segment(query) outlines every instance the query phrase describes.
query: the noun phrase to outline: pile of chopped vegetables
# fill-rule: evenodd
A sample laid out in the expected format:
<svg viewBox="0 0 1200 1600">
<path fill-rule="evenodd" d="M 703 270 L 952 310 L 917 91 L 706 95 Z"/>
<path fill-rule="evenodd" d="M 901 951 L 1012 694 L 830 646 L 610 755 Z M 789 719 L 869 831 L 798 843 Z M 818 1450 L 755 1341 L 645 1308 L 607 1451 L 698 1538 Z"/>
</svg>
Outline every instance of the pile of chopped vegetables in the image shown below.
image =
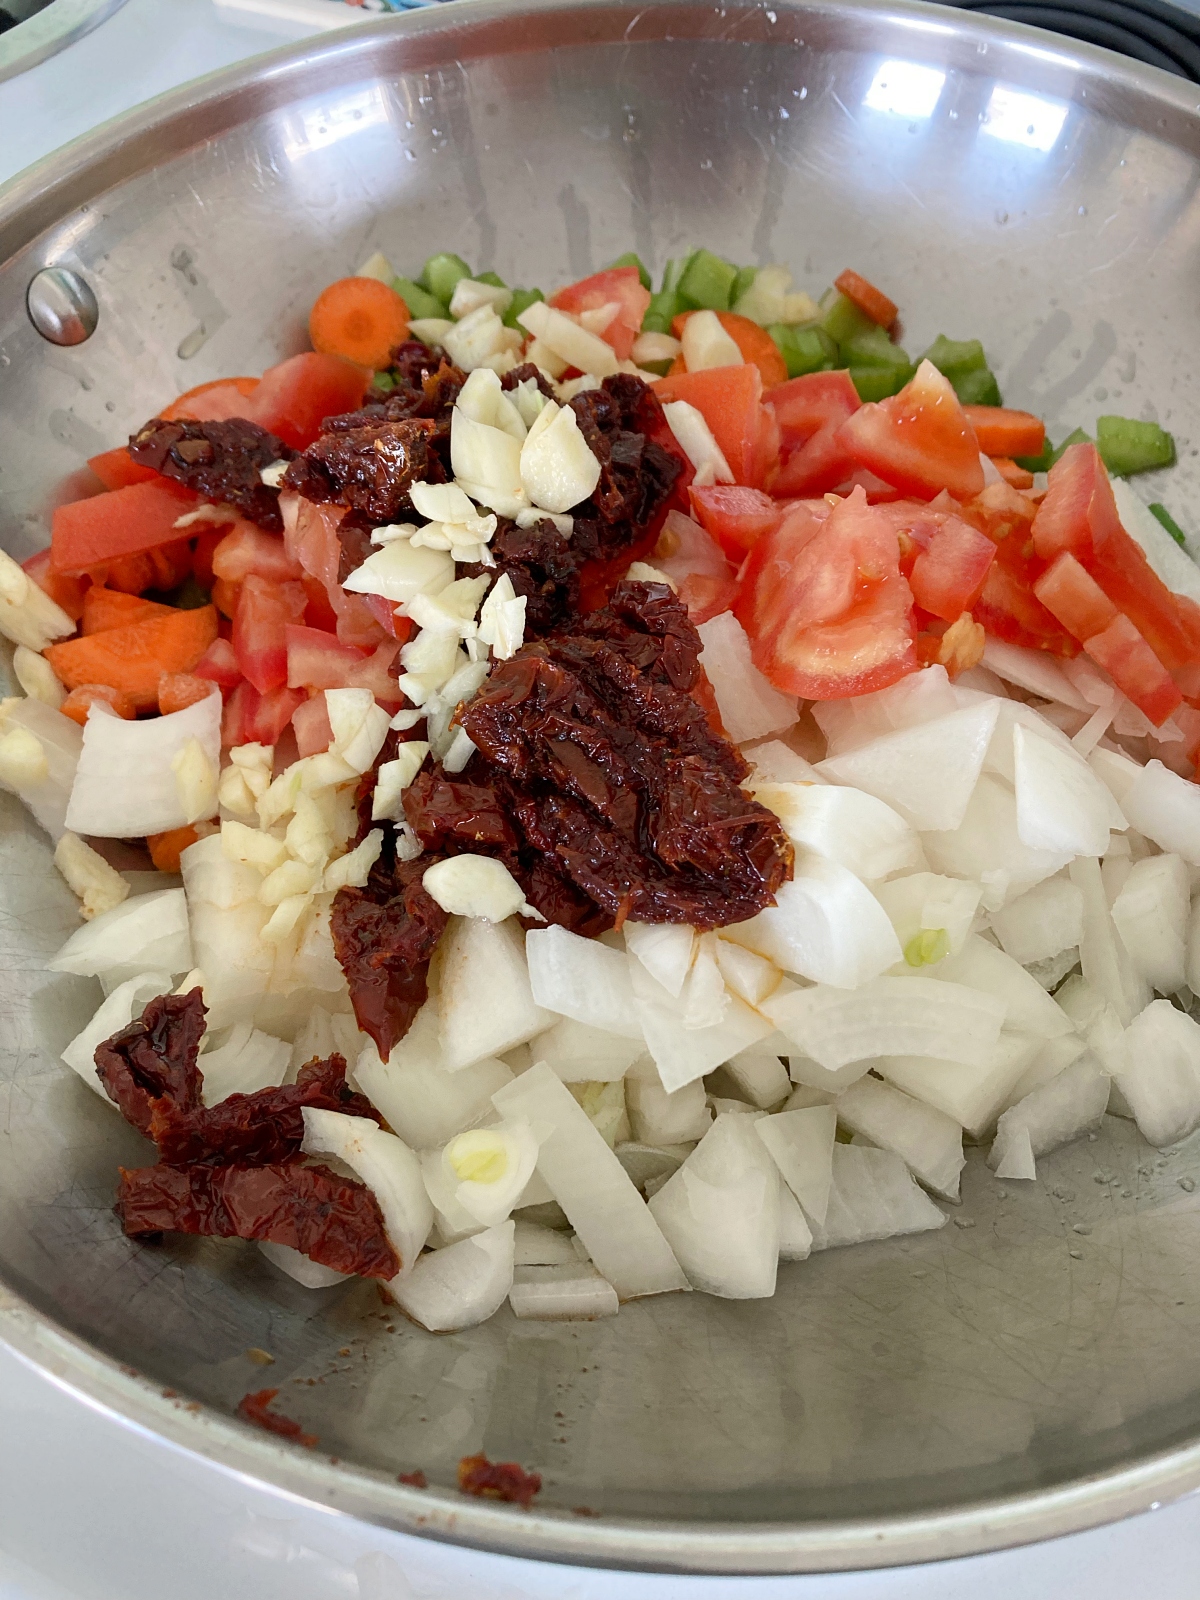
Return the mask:
<svg viewBox="0 0 1200 1600">
<path fill-rule="evenodd" d="M 781 1259 L 942 1226 L 958 1195 L 965 1143 L 986 1143 L 998 1177 L 1032 1181 L 1038 1158 L 1117 1114 L 1161 1147 L 1200 1125 L 1200 900 L 1200 575 L 1170 514 L 1129 488 L 1128 475 L 1172 464 L 1175 444 L 1156 423 L 1107 416 L 1053 448 L 1038 417 L 1005 407 L 981 343 L 939 335 L 916 362 L 901 348 L 896 304 L 853 271 L 815 302 L 778 266 L 742 270 L 703 248 L 667 266 L 658 291 L 635 256 L 545 298 L 440 254 L 409 280 L 378 255 L 316 300 L 309 353 L 189 391 L 91 464 L 98 492 L 55 511 L 49 547 L 22 567 L 0 557 L 0 620 L 23 692 L 0 705 L 0 778 L 49 832 L 85 920 L 51 965 L 100 980 L 105 999 L 63 1060 L 154 1145 L 154 1159 L 119 1174 L 117 1211 L 131 1237 L 191 1233 L 255 1241 L 273 1265 L 313 1290 L 368 1276 L 427 1330 L 463 1329 L 508 1305 L 519 1318 L 603 1317 L 638 1296 L 692 1289 L 732 1298 L 771 1296 Z M 137 895 L 104 856 L 108 840 L 144 841 L 162 886 Z M 265 1392 L 247 1398 L 259 1424 L 301 1436 Z M 471 1492 L 511 1495 L 482 1457 Z"/>
</svg>

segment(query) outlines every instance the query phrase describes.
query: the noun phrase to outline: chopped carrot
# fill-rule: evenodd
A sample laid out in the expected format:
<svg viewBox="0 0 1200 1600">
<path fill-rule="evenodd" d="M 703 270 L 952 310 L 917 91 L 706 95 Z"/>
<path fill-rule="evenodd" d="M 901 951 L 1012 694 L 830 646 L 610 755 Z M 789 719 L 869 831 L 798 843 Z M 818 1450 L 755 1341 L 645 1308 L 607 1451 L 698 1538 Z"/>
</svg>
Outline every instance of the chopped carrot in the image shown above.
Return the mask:
<svg viewBox="0 0 1200 1600">
<path fill-rule="evenodd" d="M 217 616 L 214 606 L 185 610 L 167 608 L 168 615 L 156 615 L 140 622 L 49 646 L 44 653 L 59 678 L 69 690 L 85 685 L 104 684 L 129 696 L 138 711 L 157 710 L 159 681 L 163 673 L 190 672 L 217 636 Z"/>
<path fill-rule="evenodd" d="M 72 689 L 61 706 L 62 713 L 81 725 L 85 724 L 92 704 L 99 701 L 109 705 L 116 715 L 124 720 L 132 720 L 136 715 L 136 707 L 130 696 L 105 684 L 83 684 Z"/>
<path fill-rule="evenodd" d="M 150 551 L 123 557 L 100 565 L 92 571 L 93 581 L 105 583 L 109 589 L 138 596 L 148 590 L 169 592 L 183 582 L 192 570 L 192 555 L 190 542 L 184 538 Z"/>
<path fill-rule="evenodd" d="M 387 366 L 393 349 L 407 338 L 410 313 L 406 303 L 389 285 L 372 278 L 348 277 L 329 285 L 318 297 L 312 308 L 309 321 L 310 339 L 316 351 L 341 357 L 364 367 L 379 369 Z"/>
<path fill-rule="evenodd" d="M 759 366 L 763 379 L 764 388 L 770 388 L 787 381 L 787 369 L 783 356 L 768 332 L 750 319 L 735 313 L 718 311 L 716 314 L 721 325 L 737 346 L 744 362 L 751 362 Z M 688 319 L 695 312 L 683 312 L 672 320 L 672 332 L 676 338 L 682 338 L 683 329 Z M 688 370 L 680 355 L 671 366 L 668 376 Z"/>
<path fill-rule="evenodd" d="M 180 871 L 180 853 L 196 842 L 199 836 L 194 826 L 186 825 L 161 833 L 148 835 L 146 841 L 155 869 L 165 873 L 176 873 Z"/>
<path fill-rule="evenodd" d="M 990 456 L 1019 457 L 1035 457 L 1041 455 L 1045 445 L 1045 426 L 1039 418 L 1028 412 L 998 406 L 966 405 L 963 409 L 976 434 L 980 451 Z"/>
<path fill-rule="evenodd" d="M 857 307 L 863 314 L 882 327 L 890 329 L 898 314 L 898 307 L 886 295 L 858 273 L 848 268 L 835 279 L 834 287 Z"/>
<path fill-rule="evenodd" d="M 1013 459 L 1003 456 L 992 456 L 990 460 L 1007 484 L 1018 490 L 1026 490 L 1032 487 L 1034 482 L 1034 474 L 1019 466 Z"/>
<path fill-rule="evenodd" d="M 170 613 L 171 607 L 101 585 L 94 585 L 84 594 L 81 632 L 86 636 L 144 621 L 151 617 Z"/>
<path fill-rule="evenodd" d="M 65 576 L 55 572 L 51 566 L 51 553 L 48 547 L 28 558 L 21 564 L 25 574 L 56 602 L 72 620 L 78 622 L 82 615 L 84 598 L 91 579 L 86 575 L 81 578 Z"/>
<path fill-rule="evenodd" d="M 251 376 L 213 380 L 195 387 L 178 397 L 158 414 L 166 421 L 183 420 L 204 421 L 223 420 L 246 414 L 245 401 L 253 394 L 260 380 Z"/>
<path fill-rule="evenodd" d="M 179 711 L 208 697 L 215 690 L 212 681 L 189 672 L 168 673 L 163 672 L 158 685 L 158 708 L 161 714 L 166 715 Z"/>
</svg>

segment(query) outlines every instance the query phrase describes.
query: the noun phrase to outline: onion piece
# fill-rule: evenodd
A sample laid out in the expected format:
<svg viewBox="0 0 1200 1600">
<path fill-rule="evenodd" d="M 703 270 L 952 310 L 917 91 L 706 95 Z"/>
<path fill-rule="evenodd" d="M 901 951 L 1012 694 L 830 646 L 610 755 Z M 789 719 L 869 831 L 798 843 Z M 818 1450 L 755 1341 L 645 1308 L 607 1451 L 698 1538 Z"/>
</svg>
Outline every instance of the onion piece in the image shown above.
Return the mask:
<svg viewBox="0 0 1200 1600">
<path fill-rule="evenodd" d="M 1001 678 L 1039 696 L 1084 712 L 1090 712 L 1093 708 L 1066 675 L 1056 661 L 1045 653 L 1006 642 L 988 635 L 985 642 L 983 664 Z"/>
<path fill-rule="evenodd" d="M 290 1066 L 291 1046 L 284 1041 L 252 1027 L 247 1022 L 234 1025 L 229 1038 L 218 1048 L 206 1051 L 199 1057 L 199 1066 L 203 1075 L 202 1097 L 205 1107 L 211 1107 L 234 1093 L 248 1093 L 282 1084 Z"/>
<path fill-rule="evenodd" d="M 1065 877 L 1054 877 L 1032 888 L 992 915 L 991 926 L 1005 952 L 1023 966 L 1055 956 L 1061 951 L 1078 948 L 1083 932 L 1083 896 L 1078 886 Z"/>
<path fill-rule="evenodd" d="M 372 1191 L 380 1207 L 387 1235 L 401 1262 L 400 1278 L 411 1272 L 433 1225 L 433 1211 L 421 1174 L 420 1162 L 411 1149 L 396 1135 L 385 1131 L 370 1119 L 307 1107 L 303 1109 L 305 1132 L 303 1147 L 306 1154 L 334 1156 L 345 1162 Z"/>
<path fill-rule="evenodd" d="M 79 760 L 83 736 L 78 724 L 41 700 L 14 698 L 0 702 L 0 743 L 11 733 L 31 735 L 37 742 L 41 757 L 28 767 L 23 763 L 0 762 L 0 787 L 17 795 L 41 826 L 56 840 L 67 830 L 66 815 Z"/>
<path fill-rule="evenodd" d="M 669 1094 L 663 1087 L 651 1062 L 652 1077 L 628 1076 L 625 1081 L 626 1102 L 634 1139 L 650 1145 L 668 1145 L 694 1141 L 703 1138 L 712 1122 L 703 1081 L 698 1079 Z"/>
<path fill-rule="evenodd" d="M 976 935 L 969 938 L 960 954 L 947 958 L 938 969 L 938 977 L 995 996 L 1005 1007 L 1004 1027 L 1049 1039 L 1073 1032 L 1072 1023 L 1041 986 L 1014 960 L 987 940 Z"/>
<path fill-rule="evenodd" d="M 1019 839 L 1031 849 L 1085 855 L 1101 855 L 1108 849 L 1112 814 L 1112 796 L 1078 753 L 1068 753 L 1017 723 L 1013 731 L 1017 826 Z"/>
<path fill-rule="evenodd" d="M 748 637 L 732 612 L 725 610 L 698 626 L 702 647 L 699 662 L 711 682 L 722 723 L 734 744 L 760 738 L 789 729 L 798 719 L 799 709 L 796 697 L 778 691 L 752 662 Z"/>
<path fill-rule="evenodd" d="M 563 1016 L 553 1027 L 537 1035 L 530 1045 L 537 1059 L 545 1061 L 565 1083 L 607 1081 L 623 1078 L 631 1066 L 645 1050 L 644 1040 L 639 1036 L 635 1041 Z"/>
<path fill-rule="evenodd" d="M 833 1153 L 833 1176 L 824 1224 L 814 1229 L 814 1251 L 943 1227 L 947 1220 L 946 1214 L 933 1204 L 913 1180 L 902 1160 L 892 1152 L 863 1146 L 834 1145 Z"/>
<path fill-rule="evenodd" d="M 535 1002 L 530 986 L 523 935 L 515 920 L 493 924 L 485 919 L 454 919 L 440 946 L 441 974 L 438 1008 L 443 1067 L 452 1072 L 497 1055 L 536 1036 L 550 1026 L 555 1018 Z"/>
<path fill-rule="evenodd" d="M 105 999 L 86 1026 L 67 1046 L 62 1054 L 62 1060 L 108 1104 L 112 1104 L 96 1073 L 94 1056 L 96 1048 L 115 1033 L 136 1019 L 150 1000 L 170 991 L 172 978 L 167 972 L 150 970 L 121 984 Z"/>
<path fill-rule="evenodd" d="M 879 1148 L 894 1151 L 925 1186 L 952 1202 L 959 1198 L 960 1174 L 965 1163 L 962 1146 L 962 1127 L 946 1114 L 919 1101 L 875 1077 L 865 1076 L 840 1095 L 835 1103 L 838 1120 L 855 1133 L 863 1135 Z"/>
<path fill-rule="evenodd" d="M 845 868 L 867 883 L 924 866 L 924 857 L 918 837 L 906 821 L 886 803 L 861 790 L 830 784 L 755 782 L 754 797 L 776 814 L 793 843 Z"/>
<path fill-rule="evenodd" d="M 188 972 L 193 964 L 185 893 L 181 888 L 162 890 L 130 898 L 78 929 L 46 964 L 49 970 L 100 977 L 110 989 L 152 966 L 175 973 Z"/>
<path fill-rule="evenodd" d="M 1003 1142 L 1002 1149 L 999 1141 L 992 1147 L 997 1156 L 994 1166 L 997 1178 L 1030 1181 L 1037 1179 L 1036 1164 L 1029 1132 L 1026 1127 L 1017 1127 Z"/>
<path fill-rule="evenodd" d="M 1186 942 L 1190 903 L 1190 880 L 1187 866 L 1177 854 L 1162 854 L 1134 862 L 1111 908 L 1111 917 L 1131 961 L 1151 988 L 1169 996 L 1184 987 L 1186 979 Z"/>
<path fill-rule="evenodd" d="M 1014 1148 L 1014 1138 L 1024 1134 L 1034 1158 L 1047 1154 L 1097 1128 L 1108 1105 L 1110 1080 L 1093 1056 L 1088 1055 L 1078 1060 L 1004 1112 L 998 1120 L 996 1135 L 988 1160 L 992 1167 L 998 1167 L 1015 1148 L 1024 1149 L 1024 1139 Z"/>
<path fill-rule="evenodd" d="M 968 1064 L 948 1059 L 898 1055 L 880 1056 L 870 1064 L 877 1073 L 910 1096 L 945 1113 L 977 1140 L 985 1136 L 995 1123 L 997 1116 L 1009 1104 L 1013 1090 L 1038 1055 L 1042 1040 L 1018 1034 L 1004 1033 L 992 1048 L 987 1062 Z"/>
<path fill-rule="evenodd" d="M 1151 760 L 1132 781 L 1121 802 L 1122 809 L 1131 825 L 1165 851 L 1177 854 L 1191 865 L 1200 865 L 1200 786 L 1170 771 L 1159 760 Z"/>
<path fill-rule="evenodd" d="M 1125 1068 L 1114 1075 L 1144 1137 L 1159 1148 L 1179 1141 L 1200 1125 L 1200 1025 L 1165 999 L 1154 1000 L 1133 1021 L 1125 1032 Z"/>
<path fill-rule="evenodd" d="M 773 1026 L 756 1010 L 729 994 L 721 1020 L 709 1026 L 695 1027 L 689 1022 L 687 989 L 675 1000 L 635 961 L 629 962 L 634 999 L 634 1015 L 642 1030 L 646 1047 L 655 1062 L 663 1088 L 669 1092 L 680 1089 L 771 1034 Z"/>
<path fill-rule="evenodd" d="M 921 671 L 907 675 L 885 689 L 843 699 L 815 703 L 812 709 L 814 718 L 827 739 L 829 756 L 840 755 L 859 748 L 891 733 L 930 722 L 953 713 L 960 706 L 944 666 L 935 664 Z"/>
<path fill-rule="evenodd" d="M 798 1261 L 807 1259 L 811 1253 L 813 1242 L 812 1233 L 801 1206 L 786 1184 L 781 1182 L 778 1186 L 780 1228 L 779 1233 L 779 1261 Z"/>
<path fill-rule="evenodd" d="M 513 1284 L 515 1224 L 510 1220 L 444 1248 L 423 1254 L 408 1273 L 395 1277 L 385 1287 L 407 1315 L 431 1332 L 448 1332 L 474 1326 L 490 1318 L 505 1301 Z"/>
<path fill-rule="evenodd" d="M 1018 833 L 1015 795 L 999 776 L 984 772 L 978 781 L 960 825 L 952 831 L 923 833 L 922 840 L 930 866 L 937 872 L 981 883 L 983 904 L 987 910 L 998 910 L 1010 900 L 1067 866 L 1072 856 L 1068 852 L 1037 850 L 1025 845 Z"/>
<path fill-rule="evenodd" d="M 998 1040 L 1005 1013 L 1004 1002 L 958 984 L 920 977 L 880 977 L 849 993 L 823 985 L 768 998 L 761 1009 L 783 1033 L 822 1066 L 830 1070 L 886 1054 L 920 1055 L 985 1067 Z"/>
<path fill-rule="evenodd" d="M 874 886 L 873 892 L 889 916 L 904 954 L 905 972 L 927 968 L 962 949 L 972 927 L 982 892 L 979 884 L 926 872 L 917 872 Z"/>
<path fill-rule="evenodd" d="M 509 1300 L 514 1315 L 521 1319 L 552 1320 L 592 1320 L 617 1315 L 619 1308 L 618 1296 L 612 1286 L 591 1266 L 576 1260 L 573 1264 L 556 1264 L 522 1265 L 515 1269 Z"/>
<path fill-rule="evenodd" d="M 622 1037 L 641 1041 L 641 1031 L 637 1024 L 628 963 L 620 952 L 555 925 L 533 930 L 526 936 L 525 947 L 531 996 L 535 1004 L 543 1009 L 546 1028 L 556 1020 L 552 1013 Z"/>
<path fill-rule="evenodd" d="M 679 998 L 690 971 L 695 954 L 696 935 L 694 929 L 682 924 L 647 924 L 627 921 L 622 929 L 626 949 L 667 992 L 673 998 Z M 625 984 L 629 982 L 627 971 L 624 975 Z M 619 992 L 624 993 L 617 979 Z"/>
<path fill-rule="evenodd" d="M 178 712 L 148 720 L 125 721 L 106 708 L 94 705 L 85 724 L 80 754 L 66 815 L 66 825 L 69 830 L 97 837 L 132 838 L 171 830 L 201 819 L 189 814 L 172 761 L 195 740 L 213 775 L 211 816 L 216 810 L 216 775 L 219 769 L 222 704 L 220 693 L 216 691 Z"/>
<path fill-rule="evenodd" d="M 268 1240 L 262 1240 L 257 1242 L 259 1251 L 273 1266 L 303 1287 L 310 1289 L 320 1289 L 332 1287 L 352 1280 L 354 1274 L 345 1274 L 315 1261 L 294 1248 Z"/>
<path fill-rule="evenodd" d="M 741 1052 L 724 1063 L 722 1067 L 756 1108 L 767 1109 L 778 1105 L 790 1094 L 791 1082 L 777 1050 L 787 1049 L 787 1042 L 782 1035 L 776 1035 Z"/>
<path fill-rule="evenodd" d="M 1122 1024 L 1126 1024 L 1147 1005 L 1151 997 L 1149 986 L 1134 965 L 1116 931 L 1111 917 L 1099 864 L 1095 859 L 1081 857 L 1070 863 L 1070 880 L 1082 891 L 1084 910 L 1084 927 L 1079 949 L 1084 979 L 1111 1002 Z"/>
<path fill-rule="evenodd" d="M 516 1266 L 578 1264 L 579 1256 L 573 1246 L 572 1235 L 532 1222 L 518 1220 L 515 1224 L 515 1248 L 514 1261 Z"/>
<path fill-rule="evenodd" d="M 822 1224 L 825 1218 L 832 1176 L 832 1156 L 835 1140 L 837 1116 L 833 1105 L 819 1105 L 801 1109 L 789 1109 L 755 1121 L 755 1130 L 778 1167 L 786 1185 L 814 1224 Z"/>
</svg>

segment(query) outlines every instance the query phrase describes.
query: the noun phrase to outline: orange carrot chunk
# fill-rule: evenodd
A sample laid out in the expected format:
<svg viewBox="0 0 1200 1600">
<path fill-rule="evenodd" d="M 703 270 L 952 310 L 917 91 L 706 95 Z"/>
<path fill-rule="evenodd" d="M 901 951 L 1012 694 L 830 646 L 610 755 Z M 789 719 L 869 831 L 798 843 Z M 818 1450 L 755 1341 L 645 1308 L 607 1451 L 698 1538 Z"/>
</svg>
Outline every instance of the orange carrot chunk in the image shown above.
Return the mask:
<svg viewBox="0 0 1200 1600">
<path fill-rule="evenodd" d="M 1018 490 L 1026 490 L 1033 486 L 1034 474 L 1019 466 L 1015 460 L 1004 456 L 992 456 L 990 460 L 1007 484 Z"/>
<path fill-rule="evenodd" d="M 94 585 L 84 594 L 81 632 L 86 636 L 144 621 L 154 616 L 170 613 L 174 608 L 100 585 Z"/>
<path fill-rule="evenodd" d="M 166 715 L 179 711 L 206 698 L 214 689 L 213 683 L 207 679 L 188 672 L 164 673 L 160 678 L 158 686 L 158 708 L 161 714 Z"/>
<path fill-rule="evenodd" d="M 130 696 L 105 684 L 83 684 L 72 689 L 61 706 L 62 713 L 81 725 L 85 724 L 92 704 L 100 700 L 109 706 L 117 716 L 125 720 L 133 720 L 136 715 L 136 707 Z"/>
<path fill-rule="evenodd" d="M 137 711 L 157 710 L 159 678 L 165 673 L 190 673 L 217 635 L 217 614 L 213 605 L 187 610 L 167 609 L 169 614 L 52 645 L 44 653 L 68 691 L 84 685 L 105 684 L 128 695 Z"/>
<path fill-rule="evenodd" d="M 889 328 L 896 320 L 898 308 L 892 300 L 857 272 L 848 269 L 835 278 L 834 287 L 855 305 L 865 315 L 882 327 Z"/>
<path fill-rule="evenodd" d="M 378 369 L 387 367 L 392 349 L 403 342 L 408 335 L 409 311 L 403 299 L 388 285 L 374 278 L 349 277 L 329 285 L 318 297 L 312 308 L 309 323 L 310 338 L 315 351 L 341 357 L 364 367 Z"/>
<path fill-rule="evenodd" d="M 191 824 L 161 833 L 147 836 L 147 845 L 155 868 L 161 872 L 176 873 L 180 871 L 180 853 L 198 840 L 197 830 Z"/>
</svg>

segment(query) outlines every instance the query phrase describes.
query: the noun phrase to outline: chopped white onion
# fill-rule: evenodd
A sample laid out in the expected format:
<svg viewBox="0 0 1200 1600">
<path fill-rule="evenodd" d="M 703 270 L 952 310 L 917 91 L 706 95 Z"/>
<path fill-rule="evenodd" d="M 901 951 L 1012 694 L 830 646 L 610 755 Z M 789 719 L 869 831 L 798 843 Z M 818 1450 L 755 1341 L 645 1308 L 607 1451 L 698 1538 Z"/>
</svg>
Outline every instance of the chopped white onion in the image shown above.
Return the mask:
<svg viewBox="0 0 1200 1600">
<path fill-rule="evenodd" d="M 799 712 L 796 697 L 778 691 L 752 662 L 748 636 L 731 611 L 723 611 L 697 627 L 702 646 L 700 663 L 711 683 L 722 722 L 731 740 L 737 744 L 786 730 L 796 722 Z"/>
<path fill-rule="evenodd" d="M 1131 961 L 1152 989 L 1166 995 L 1175 994 L 1186 982 L 1186 943 L 1190 904 L 1190 882 L 1188 868 L 1177 854 L 1163 854 L 1132 863 L 1124 884 L 1111 906 L 1111 917 Z"/>
<path fill-rule="evenodd" d="M 768 999 L 761 1009 L 787 1037 L 825 1068 L 835 1070 L 854 1062 L 892 1054 L 918 1055 L 985 1066 L 1000 1036 L 1006 1009 L 1003 1001 L 957 984 L 919 977 L 880 977 L 851 991 L 821 985 Z"/>
<path fill-rule="evenodd" d="M 792 842 L 842 866 L 866 882 L 881 880 L 895 873 L 919 869 L 925 862 L 919 839 L 907 822 L 885 802 L 857 789 L 830 784 L 754 782 L 755 797 L 777 815 Z"/>
<path fill-rule="evenodd" d="M 1152 1144 L 1161 1147 L 1177 1142 L 1200 1125 L 1200 1025 L 1165 999 L 1154 1000 L 1133 1021 L 1125 1032 L 1125 1067 L 1115 1077 L 1144 1137 Z"/>
<path fill-rule="evenodd" d="M 1066 877 L 1055 877 L 1035 886 L 992 915 L 991 926 L 1006 953 L 1024 966 L 1053 957 L 1061 951 L 1078 948 L 1083 932 L 1083 896 L 1079 888 Z"/>
<path fill-rule="evenodd" d="M 387 1290 L 408 1316 L 431 1332 L 449 1332 L 477 1325 L 492 1316 L 506 1300 L 513 1283 L 515 1225 L 511 1220 L 420 1257 L 408 1274 L 402 1274 L 388 1282 Z"/>
<path fill-rule="evenodd" d="M 838 1120 L 857 1134 L 865 1136 L 877 1147 L 894 1151 L 922 1183 L 946 1199 L 958 1200 L 960 1175 L 965 1162 L 962 1147 L 962 1127 L 943 1112 L 922 1103 L 874 1076 L 864 1076 L 840 1095 L 835 1103 Z"/>
<path fill-rule="evenodd" d="M 890 920 L 876 898 L 849 869 L 813 854 L 798 862 L 792 881 L 783 883 L 776 892 L 776 903 L 746 921 L 722 929 L 723 938 L 750 948 L 782 969 L 818 981 L 850 990 L 883 972 L 901 959 L 901 949 Z"/>
<path fill-rule="evenodd" d="M 619 1303 L 616 1291 L 592 1266 L 576 1261 L 570 1264 L 521 1265 L 515 1269 L 509 1300 L 514 1315 L 521 1319 L 554 1320 L 592 1320 L 618 1314 Z"/>
<path fill-rule="evenodd" d="M 400 1278 L 411 1272 L 432 1227 L 433 1214 L 416 1155 L 397 1135 L 385 1131 L 369 1119 L 305 1106 L 303 1112 L 305 1133 L 302 1147 L 307 1154 L 333 1156 L 346 1163 L 374 1194 L 383 1217 L 385 1231 L 401 1263 Z"/>
<path fill-rule="evenodd" d="M 94 703 L 84 728 L 82 746 L 66 815 L 66 827 L 74 832 L 103 837 L 129 838 L 167 831 L 199 819 L 189 817 L 172 765 L 174 757 L 195 739 L 215 774 L 219 766 L 222 701 L 216 689 L 209 696 L 177 712 L 151 719 L 127 721 Z M 212 812 L 216 809 L 215 784 L 211 796 Z"/>
<path fill-rule="evenodd" d="M 628 964 L 619 951 L 611 950 L 597 940 L 586 939 L 557 925 L 531 930 L 524 940 L 529 982 L 533 999 L 538 1006 L 591 1027 L 623 1037 L 641 1040 L 641 1030 L 636 1019 Z M 547 1027 L 555 1018 L 547 1017 Z"/>
<path fill-rule="evenodd" d="M 1110 1080 L 1093 1056 L 1085 1055 L 1024 1097 L 1000 1116 L 989 1164 L 997 1168 L 1013 1148 L 1014 1137 L 1022 1133 L 1027 1138 L 1033 1158 L 1046 1154 L 1098 1127 L 1108 1104 Z M 1017 1148 L 1024 1150 L 1024 1139 Z"/>
<path fill-rule="evenodd" d="M 755 1121 L 755 1131 L 776 1163 L 786 1184 L 812 1223 L 819 1225 L 824 1223 L 832 1177 L 832 1159 L 838 1115 L 832 1105 L 817 1105 L 799 1109 L 789 1109 Z"/>
<path fill-rule="evenodd" d="M 554 1017 L 535 1002 L 530 986 L 522 930 L 514 920 L 494 924 L 481 918 L 463 918 L 453 921 L 442 941 L 439 1007 L 443 1067 L 452 1072 L 488 1057 L 494 1057 L 536 1036 L 552 1024 Z"/>
<path fill-rule="evenodd" d="M 834 1146 L 832 1181 L 824 1224 L 814 1228 L 814 1250 L 846 1245 L 944 1227 L 948 1217 L 917 1186 L 901 1158 L 890 1151 L 838 1144 Z"/>
</svg>

